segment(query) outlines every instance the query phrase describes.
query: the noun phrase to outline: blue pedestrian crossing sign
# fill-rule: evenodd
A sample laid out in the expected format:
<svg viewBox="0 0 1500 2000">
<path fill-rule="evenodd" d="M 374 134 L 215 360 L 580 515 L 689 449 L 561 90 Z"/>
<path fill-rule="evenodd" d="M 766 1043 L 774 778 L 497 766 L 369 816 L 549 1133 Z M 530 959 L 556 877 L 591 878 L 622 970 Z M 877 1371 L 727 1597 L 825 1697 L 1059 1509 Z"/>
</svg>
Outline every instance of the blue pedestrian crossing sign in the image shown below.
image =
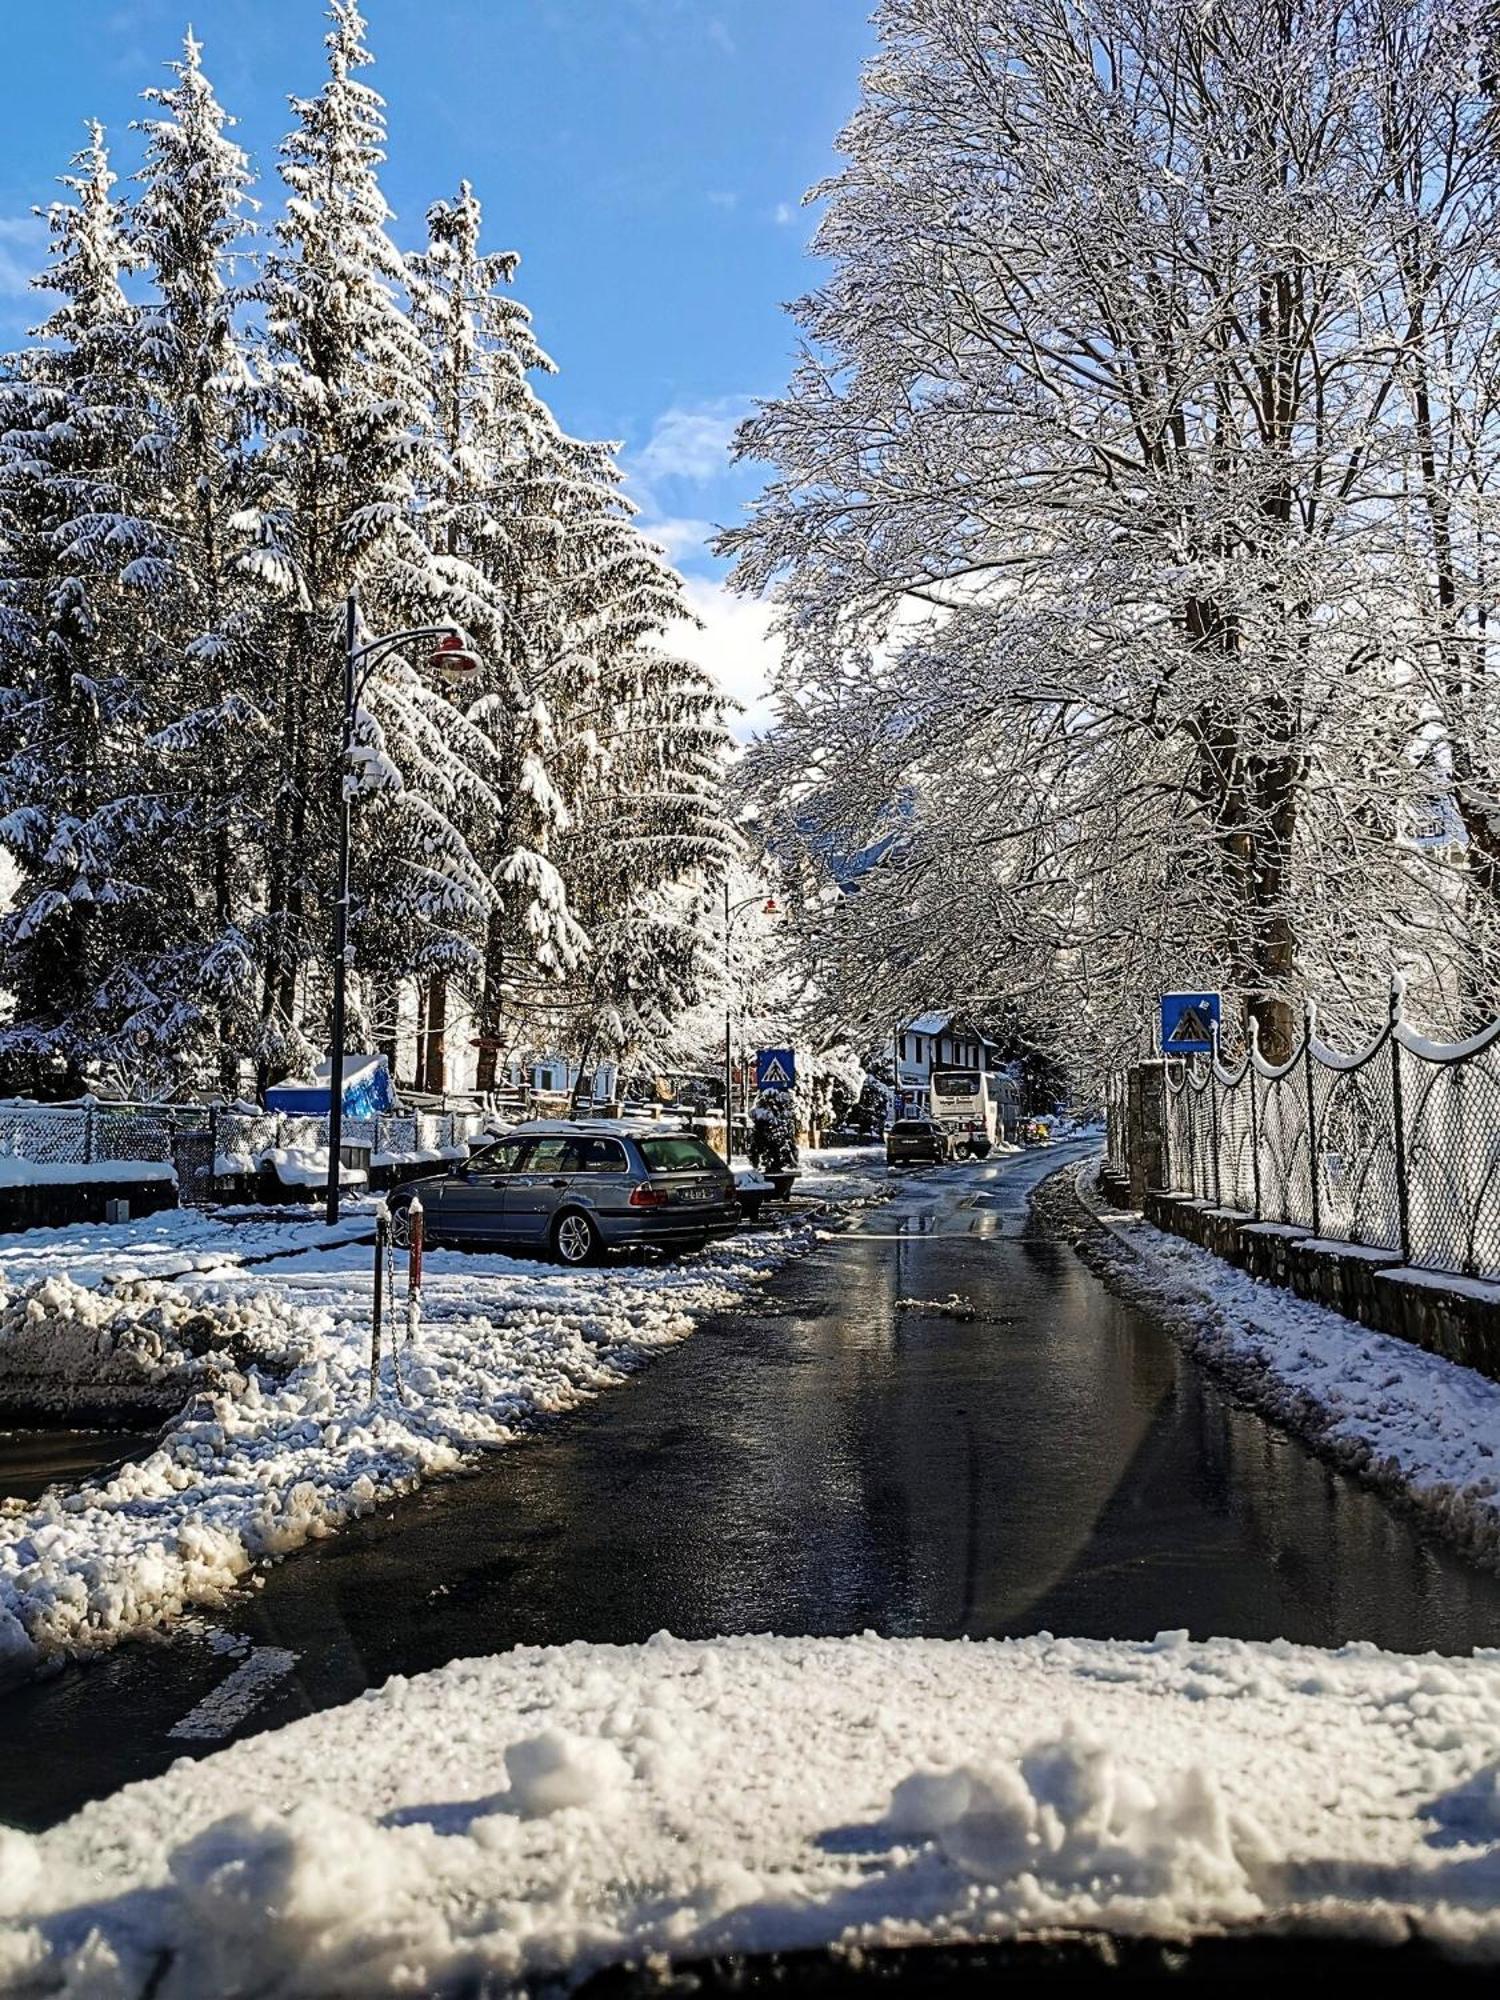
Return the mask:
<svg viewBox="0 0 1500 2000">
<path fill-rule="evenodd" d="M 759 1050 L 756 1057 L 756 1085 L 758 1090 L 777 1090 L 794 1088 L 796 1075 L 794 1052 L 788 1048 Z"/>
<path fill-rule="evenodd" d="M 1161 1048 L 1163 1054 L 1212 1053 L 1216 1047 L 1221 1014 L 1221 996 L 1217 993 L 1176 993 L 1161 995 Z"/>
</svg>

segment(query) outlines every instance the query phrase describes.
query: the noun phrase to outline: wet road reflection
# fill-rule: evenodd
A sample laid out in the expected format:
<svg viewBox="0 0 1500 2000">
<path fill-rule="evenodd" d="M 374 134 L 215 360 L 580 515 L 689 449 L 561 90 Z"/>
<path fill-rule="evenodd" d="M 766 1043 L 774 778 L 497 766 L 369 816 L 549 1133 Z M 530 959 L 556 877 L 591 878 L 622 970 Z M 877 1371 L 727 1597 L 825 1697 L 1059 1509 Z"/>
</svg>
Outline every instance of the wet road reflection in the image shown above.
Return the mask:
<svg viewBox="0 0 1500 2000">
<path fill-rule="evenodd" d="M 0 1431 L 0 1499 L 35 1500 L 52 1483 L 73 1484 L 118 1465 L 122 1460 L 152 1447 L 156 1432 L 101 1431 L 69 1429 L 23 1429 Z"/>
<path fill-rule="evenodd" d="M 262 1728 L 466 1654 L 578 1639 L 636 1641 L 664 1628 L 686 1637 L 736 1632 L 997 1635 L 1038 1631 L 1147 1638 L 1159 1630 L 1455 1652 L 1500 1641 L 1500 1579 L 1469 1567 L 1373 1496 L 1228 1400 L 1147 1316 L 1111 1295 L 1067 1246 L 1031 1231 L 1025 1197 L 1057 1155 L 941 1171 L 769 1283 L 752 1312 L 714 1320 L 624 1388 L 458 1482 L 434 1489 L 287 1562 L 224 1620 L 255 1643 L 291 1648 L 301 1658 L 248 1725 Z M 85 1797 L 172 1761 L 166 1731 L 226 1670 L 203 1643 L 124 1653 L 0 1702 L 0 1814 L 39 1824 Z"/>
</svg>

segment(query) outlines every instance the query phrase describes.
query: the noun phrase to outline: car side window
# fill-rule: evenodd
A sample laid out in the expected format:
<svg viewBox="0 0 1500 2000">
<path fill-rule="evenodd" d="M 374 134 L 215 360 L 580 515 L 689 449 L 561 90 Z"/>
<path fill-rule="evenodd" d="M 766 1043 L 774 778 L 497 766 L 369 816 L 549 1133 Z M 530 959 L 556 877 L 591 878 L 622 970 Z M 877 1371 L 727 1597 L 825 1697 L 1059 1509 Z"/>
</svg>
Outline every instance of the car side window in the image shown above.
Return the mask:
<svg viewBox="0 0 1500 2000">
<path fill-rule="evenodd" d="M 498 1142 L 473 1163 L 473 1169 L 481 1175 L 508 1174 L 517 1171 L 528 1149 L 529 1141 L 522 1139 Z"/>
<path fill-rule="evenodd" d="M 624 1148 L 617 1141 L 607 1138 L 589 1137 L 576 1142 L 577 1170 L 586 1173 L 624 1173 L 628 1171 L 628 1163 Z"/>
<path fill-rule="evenodd" d="M 565 1137 L 542 1137 L 535 1141 L 527 1165 L 528 1172 L 554 1174 L 576 1171 L 577 1142 Z"/>
</svg>

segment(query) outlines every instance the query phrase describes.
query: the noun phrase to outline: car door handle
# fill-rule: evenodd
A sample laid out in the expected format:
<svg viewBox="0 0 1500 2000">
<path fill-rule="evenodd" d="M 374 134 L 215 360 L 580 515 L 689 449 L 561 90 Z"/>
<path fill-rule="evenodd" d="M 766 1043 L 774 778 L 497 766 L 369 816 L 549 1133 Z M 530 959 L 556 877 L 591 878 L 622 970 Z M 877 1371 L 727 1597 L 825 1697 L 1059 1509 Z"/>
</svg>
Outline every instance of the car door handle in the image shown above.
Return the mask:
<svg viewBox="0 0 1500 2000">
<path fill-rule="evenodd" d="M 551 1180 L 550 1184 L 552 1188 L 560 1190 L 565 1189 L 568 1184 L 565 1178 L 558 1177 Z"/>
</svg>

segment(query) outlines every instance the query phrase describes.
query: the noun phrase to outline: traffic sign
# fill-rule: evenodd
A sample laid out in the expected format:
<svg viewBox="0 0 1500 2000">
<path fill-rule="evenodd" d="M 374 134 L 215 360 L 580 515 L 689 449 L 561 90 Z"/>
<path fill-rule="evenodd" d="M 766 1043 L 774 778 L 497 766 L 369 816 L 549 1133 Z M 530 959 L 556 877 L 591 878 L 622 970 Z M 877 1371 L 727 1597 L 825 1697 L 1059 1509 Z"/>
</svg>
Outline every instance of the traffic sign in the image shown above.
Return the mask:
<svg viewBox="0 0 1500 2000">
<path fill-rule="evenodd" d="M 794 1052 L 789 1048 L 759 1050 L 756 1057 L 756 1086 L 758 1090 L 777 1090 L 794 1088 L 796 1075 Z"/>
<path fill-rule="evenodd" d="M 1216 1049 L 1222 1002 L 1219 993 L 1175 993 L 1161 995 L 1161 1046 L 1163 1054 L 1212 1053 Z"/>
</svg>

